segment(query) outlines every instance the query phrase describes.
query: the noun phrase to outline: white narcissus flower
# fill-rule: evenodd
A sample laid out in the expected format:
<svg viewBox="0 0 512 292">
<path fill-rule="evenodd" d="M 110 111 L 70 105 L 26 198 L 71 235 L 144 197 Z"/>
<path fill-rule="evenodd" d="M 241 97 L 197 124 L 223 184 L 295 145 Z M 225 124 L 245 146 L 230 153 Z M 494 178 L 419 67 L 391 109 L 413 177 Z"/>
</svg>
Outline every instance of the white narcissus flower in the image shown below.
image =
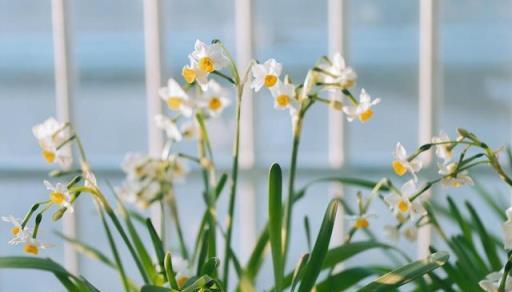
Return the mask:
<svg viewBox="0 0 512 292">
<path fill-rule="evenodd" d="M 8 244 L 13 245 L 17 245 L 20 243 L 24 243 L 27 238 L 31 236 L 31 233 L 28 227 L 22 227 L 22 225 L 19 220 L 14 217 L 15 216 L 10 215 L 10 216 L 1 217 L 1 219 L 5 222 L 11 223 L 13 226 L 10 231 L 13 237 L 8 243 Z"/>
<path fill-rule="evenodd" d="M 409 162 L 407 152 L 401 143 L 398 142 L 395 148 L 394 155 L 394 159 L 392 162 L 392 167 L 394 171 L 397 175 L 402 176 L 409 172 L 413 175 L 415 181 L 417 181 L 416 173 L 420 171 L 422 167 L 422 163 L 417 156 Z"/>
<path fill-rule="evenodd" d="M 375 98 L 377 99 L 372 100 L 371 96 L 363 88 L 359 98 L 358 104 L 354 105 L 344 106 L 343 109 L 344 112 L 347 116 L 347 120 L 350 122 L 358 118 L 361 122 L 365 122 L 369 120 L 373 117 L 373 113 L 372 106 L 376 105 L 381 102 L 380 98 Z"/>
<path fill-rule="evenodd" d="M 451 160 L 453 156 L 452 149 L 450 148 L 454 146 L 450 143 L 445 143 L 451 140 L 450 139 L 448 135 L 443 131 L 441 131 L 439 135 L 440 136 L 434 136 L 432 139 L 432 143 L 442 143 L 444 144 L 435 145 L 436 149 L 435 153 L 437 157 L 443 161 L 443 163 L 445 163 Z"/>
<path fill-rule="evenodd" d="M 456 174 L 454 174 L 457 168 L 457 163 L 453 162 L 446 164 L 438 164 L 439 169 L 438 173 L 444 176 L 442 180 L 443 185 L 453 187 L 459 187 L 465 185 L 473 185 L 474 183 L 472 179 L 468 174 L 468 170 L 460 171 Z"/>
<path fill-rule="evenodd" d="M 363 214 L 361 215 L 354 215 L 346 216 L 346 219 L 353 222 L 353 227 L 357 229 L 364 229 L 368 228 L 370 224 L 369 219 L 376 216 L 375 214 Z"/>
<path fill-rule="evenodd" d="M 181 133 L 183 138 L 188 139 L 196 139 L 198 136 L 199 131 L 199 127 L 196 120 L 195 119 L 184 122 L 180 126 L 180 131 Z"/>
<path fill-rule="evenodd" d="M 189 65 L 185 65 L 182 69 L 182 75 L 186 82 L 190 84 L 194 82 L 195 81 L 200 85 L 203 90 L 205 90 L 208 82 L 208 73 L 203 71 L 199 69 L 198 64 L 194 59 L 190 58 L 190 63 Z"/>
<path fill-rule="evenodd" d="M 58 183 L 54 186 L 49 182 L 45 180 L 44 184 L 46 187 L 50 192 L 49 196 L 52 203 L 58 205 L 62 207 L 66 207 L 69 212 L 73 212 L 74 210 L 71 201 L 71 197 L 67 188 L 64 184 L 60 183 Z"/>
<path fill-rule="evenodd" d="M 173 269 L 176 274 L 176 280 L 179 287 L 183 287 L 186 282 L 192 275 L 192 273 L 189 262 L 180 256 L 174 255 L 172 257 L 172 265 Z"/>
<path fill-rule="evenodd" d="M 172 176 L 176 182 L 184 182 L 185 178 L 189 171 L 189 168 L 187 164 L 184 159 L 180 157 L 175 155 L 172 155 L 168 158 L 171 163 L 171 166 Z"/>
<path fill-rule="evenodd" d="M 412 225 L 413 226 L 409 226 L 403 229 L 403 232 L 402 232 L 405 238 L 412 242 L 412 241 L 416 241 L 418 236 L 418 229 L 416 226 Z"/>
<path fill-rule="evenodd" d="M 84 186 L 95 189 L 96 187 L 97 189 L 97 180 L 95 175 L 90 168 L 89 164 L 86 162 L 82 161 L 81 164 L 81 169 L 83 174 L 84 182 Z"/>
<path fill-rule="evenodd" d="M 280 82 L 279 80 L 278 84 L 271 88 L 271 92 L 274 99 L 274 108 L 281 110 L 285 110 L 288 109 L 292 112 L 297 110 L 298 106 L 297 101 L 295 97 L 295 87 L 293 84 Z"/>
<path fill-rule="evenodd" d="M 340 87 L 346 89 L 353 87 L 356 83 L 357 79 L 357 75 L 352 68 L 347 66 L 344 59 L 339 52 L 335 53 L 329 61 L 325 60 L 317 66 L 328 73 L 321 74 L 323 83 L 335 84 L 339 84 Z"/>
<path fill-rule="evenodd" d="M 158 128 L 164 130 L 168 139 L 172 140 L 174 142 L 178 142 L 182 140 L 182 134 L 175 121 L 168 117 L 160 114 L 159 114 L 155 116 L 155 123 L 157 127 Z"/>
<path fill-rule="evenodd" d="M 279 80 L 279 77 L 282 71 L 282 65 L 274 59 L 270 59 L 265 62 L 266 63 L 253 65 L 251 71 L 254 79 L 251 86 L 256 92 L 260 90 L 264 85 L 267 88 L 271 88 L 277 84 Z"/>
<path fill-rule="evenodd" d="M 504 235 L 504 247 L 507 251 L 512 249 L 512 207 L 511 207 L 506 210 L 506 212 L 507 220 L 503 223 L 502 227 Z"/>
<path fill-rule="evenodd" d="M 384 200 L 396 216 L 400 216 L 403 218 L 407 218 L 409 215 L 411 220 L 414 220 L 427 213 L 422 203 L 421 197 L 417 197 L 414 201 L 410 202 L 410 197 L 418 192 L 418 188 L 414 180 L 410 180 L 402 186 L 400 190 L 400 194 L 392 193 L 387 195 Z"/>
<path fill-rule="evenodd" d="M 204 43 L 197 39 L 193 51 L 189 56 L 193 61 L 197 63 L 197 67 L 204 73 L 210 73 L 216 70 L 220 70 L 221 69 L 229 64 L 229 59 L 225 55 L 222 47 L 220 44 L 216 43 L 208 45 Z"/>
<path fill-rule="evenodd" d="M 58 163 L 62 168 L 67 169 L 71 166 L 72 160 L 71 154 L 62 149 L 58 149 L 68 138 L 68 131 L 65 130 L 66 125 L 57 121 L 54 117 L 50 117 L 42 123 L 37 125 L 32 128 L 33 135 L 36 137 L 42 150 L 42 155 L 48 163 Z"/>
<path fill-rule="evenodd" d="M 489 292 L 498 292 L 499 290 L 500 283 L 503 276 L 503 270 L 502 270 L 498 272 L 493 272 L 487 275 L 485 279 L 480 281 L 479 285 L 484 291 Z M 506 280 L 505 284 L 504 291 L 508 291 L 506 292 L 512 291 L 512 279 L 509 275 Z"/>
<path fill-rule="evenodd" d="M 208 114 L 212 117 L 218 117 L 222 112 L 231 102 L 226 96 L 227 94 L 224 88 L 220 84 L 213 80 L 209 80 L 207 88 L 204 92 L 202 98 L 202 107 L 204 107 Z"/>
<path fill-rule="evenodd" d="M 23 249 L 25 253 L 34 255 L 38 255 L 40 249 L 46 249 L 51 247 L 54 245 L 46 243 L 32 237 L 29 237 L 25 239 L 23 243 L 24 243 Z"/>
<path fill-rule="evenodd" d="M 150 163 L 151 158 L 149 156 L 138 153 L 127 153 L 121 165 L 122 169 L 127 175 L 127 176 L 130 179 L 140 178 L 151 174 L 152 169 Z"/>
<path fill-rule="evenodd" d="M 173 78 L 168 80 L 168 86 L 160 89 L 159 92 L 160 97 L 165 101 L 167 105 L 170 110 L 179 112 L 185 116 L 188 117 L 192 116 L 194 108 L 193 102 L 188 95 L 182 88 Z"/>
</svg>

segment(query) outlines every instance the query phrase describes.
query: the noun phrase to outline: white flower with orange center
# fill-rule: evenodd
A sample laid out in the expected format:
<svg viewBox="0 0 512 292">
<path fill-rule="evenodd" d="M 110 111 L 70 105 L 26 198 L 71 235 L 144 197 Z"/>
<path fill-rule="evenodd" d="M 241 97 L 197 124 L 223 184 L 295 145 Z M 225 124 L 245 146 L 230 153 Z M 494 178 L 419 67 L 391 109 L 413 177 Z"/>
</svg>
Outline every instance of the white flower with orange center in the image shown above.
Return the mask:
<svg viewBox="0 0 512 292">
<path fill-rule="evenodd" d="M 71 200 L 71 196 L 67 188 L 64 184 L 60 183 L 53 185 L 49 182 L 45 180 L 44 184 L 46 187 L 50 192 L 49 196 L 51 203 L 58 205 L 62 207 L 66 207 L 69 212 L 73 212 L 74 211 Z"/>
<path fill-rule="evenodd" d="M 291 112 L 295 111 L 298 107 L 298 103 L 295 96 L 295 86 L 290 83 L 286 83 L 279 81 L 278 84 L 271 88 L 271 92 L 274 99 L 274 108 L 281 110 L 289 109 Z"/>
<path fill-rule="evenodd" d="M 357 78 L 357 74 L 351 67 L 347 66 L 344 59 L 340 53 L 335 53 L 330 60 L 322 60 L 324 61 L 317 66 L 327 73 L 320 74 L 321 82 L 330 84 L 334 84 L 344 89 L 348 89 L 352 87 L 356 84 Z M 334 88 L 328 85 L 327 88 Z"/>
<path fill-rule="evenodd" d="M 28 237 L 23 243 L 24 243 L 23 249 L 25 253 L 34 255 L 38 255 L 40 250 L 46 249 L 51 247 L 54 245 L 46 243 L 32 237 Z"/>
<path fill-rule="evenodd" d="M 464 185 L 468 185 L 470 186 L 474 184 L 473 180 L 468 174 L 467 170 L 462 171 L 458 171 L 457 168 L 458 164 L 454 162 L 446 164 L 438 164 L 439 169 L 438 173 L 443 176 L 442 182 L 444 186 L 456 187 L 456 188 Z"/>
<path fill-rule="evenodd" d="M 62 168 L 66 169 L 70 167 L 72 162 L 71 154 L 61 148 L 62 144 L 69 138 L 69 134 L 64 123 L 60 123 L 55 118 L 51 117 L 42 123 L 35 126 L 32 129 L 33 134 L 37 139 L 42 150 L 42 156 L 49 164 L 58 163 Z"/>
<path fill-rule="evenodd" d="M 17 245 L 17 244 L 25 242 L 26 239 L 31 236 L 31 235 L 30 231 L 28 227 L 22 227 L 20 220 L 11 215 L 9 216 L 1 217 L 1 219 L 5 222 L 11 223 L 13 226 L 10 231 L 13 237 L 8 243 L 11 245 Z"/>
<path fill-rule="evenodd" d="M 164 130 L 168 139 L 173 141 L 174 142 L 178 142 L 182 140 L 182 134 L 175 121 L 172 119 L 164 115 L 159 114 L 155 116 L 155 123 L 157 127 L 158 128 Z"/>
<path fill-rule="evenodd" d="M 372 118 L 374 114 L 372 108 L 374 106 L 382 101 L 378 98 L 372 100 L 371 96 L 363 88 L 359 97 L 359 101 L 356 105 L 343 106 L 343 110 L 347 117 L 347 121 L 351 122 L 356 119 L 358 119 L 362 122 L 366 122 Z"/>
<path fill-rule="evenodd" d="M 417 193 L 418 188 L 414 180 L 410 180 L 402 186 L 400 190 L 400 194 L 394 193 L 388 194 L 384 199 L 388 206 L 397 217 L 399 216 L 403 218 L 410 216 L 410 219 L 414 220 L 427 213 L 422 203 L 420 196 L 413 201 L 410 200 L 411 196 Z"/>
<path fill-rule="evenodd" d="M 177 283 L 180 288 L 184 286 L 187 281 L 191 277 L 193 273 L 192 273 L 190 265 L 188 261 L 181 257 L 176 255 L 173 255 L 171 261 L 172 259 L 172 266 L 175 273 Z"/>
<path fill-rule="evenodd" d="M 453 152 L 452 150 L 453 144 L 449 143 L 450 139 L 448 135 L 443 131 L 441 131 L 439 135 L 440 136 L 434 136 L 432 139 L 432 143 L 437 143 L 435 152 L 437 157 L 445 163 L 451 160 L 453 156 Z"/>
<path fill-rule="evenodd" d="M 398 176 L 402 176 L 409 172 L 413 175 L 415 181 L 417 178 L 416 173 L 420 171 L 422 167 L 422 163 L 417 156 L 413 159 L 409 159 L 407 152 L 401 143 L 398 142 L 395 148 L 394 155 L 394 159 L 392 162 L 392 167 L 394 171 Z"/>
<path fill-rule="evenodd" d="M 190 58 L 190 64 L 186 65 L 182 68 L 182 75 L 185 81 L 190 84 L 196 81 L 204 91 L 208 82 L 208 72 L 205 72 L 200 69 L 197 62 L 194 59 Z"/>
<path fill-rule="evenodd" d="M 183 116 L 189 117 L 193 114 L 194 106 L 193 102 L 188 95 L 182 88 L 173 78 L 168 80 L 168 86 L 160 89 L 159 92 L 160 97 L 165 101 L 169 109 L 176 112 L 180 112 Z"/>
<path fill-rule="evenodd" d="M 232 102 L 226 97 L 227 93 L 222 86 L 215 81 L 211 79 L 208 83 L 207 89 L 204 91 L 201 99 L 202 101 L 202 106 L 211 117 L 215 117 L 219 116 L 226 107 Z"/>
<path fill-rule="evenodd" d="M 282 71 L 282 65 L 274 59 L 268 59 L 265 63 L 261 64 L 256 64 L 251 68 L 252 74 L 254 79 L 251 86 L 255 91 L 259 91 L 264 85 L 267 88 L 271 88 L 275 86 L 279 81 L 279 77 Z"/>
<path fill-rule="evenodd" d="M 352 222 L 352 226 L 357 229 L 365 229 L 369 228 L 370 222 L 370 218 L 376 217 L 375 216 L 375 214 L 364 214 L 360 215 L 352 215 L 346 216 L 346 219 Z"/>
<path fill-rule="evenodd" d="M 217 70 L 221 69 L 229 64 L 229 59 L 225 55 L 222 46 L 218 43 L 211 44 L 207 45 L 199 40 L 196 40 L 194 50 L 189 57 L 196 63 L 199 70 L 205 73 L 210 73 Z"/>
</svg>

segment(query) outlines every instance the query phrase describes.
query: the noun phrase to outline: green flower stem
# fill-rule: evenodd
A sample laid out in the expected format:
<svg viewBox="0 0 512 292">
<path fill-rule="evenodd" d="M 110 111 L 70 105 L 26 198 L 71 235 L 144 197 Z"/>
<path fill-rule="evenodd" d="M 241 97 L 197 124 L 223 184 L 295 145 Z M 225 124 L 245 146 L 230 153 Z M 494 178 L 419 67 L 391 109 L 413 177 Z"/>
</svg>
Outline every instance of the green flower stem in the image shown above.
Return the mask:
<svg viewBox="0 0 512 292">
<path fill-rule="evenodd" d="M 180 243 L 180 247 L 182 256 L 186 259 L 189 260 L 189 256 L 187 248 L 185 242 L 183 234 L 182 227 L 179 217 L 176 199 L 175 198 L 174 192 L 173 192 L 169 199 L 168 204 L 169 205 L 170 213 L 175 223 L 176 228 L 178 236 L 178 239 Z"/>
<path fill-rule="evenodd" d="M 499 292 L 505 292 L 507 276 L 508 278 L 509 274 L 512 270 L 512 254 L 510 251 L 508 254 L 509 257 L 507 263 L 506 263 L 504 268 L 503 273 L 498 289 Z"/>
<path fill-rule="evenodd" d="M 49 202 L 49 200 L 47 201 L 39 202 L 35 203 L 27 213 L 24 218 L 21 224 L 22 229 L 25 228 L 26 225 L 35 211 L 39 208 L 41 204 L 45 204 Z"/>
</svg>

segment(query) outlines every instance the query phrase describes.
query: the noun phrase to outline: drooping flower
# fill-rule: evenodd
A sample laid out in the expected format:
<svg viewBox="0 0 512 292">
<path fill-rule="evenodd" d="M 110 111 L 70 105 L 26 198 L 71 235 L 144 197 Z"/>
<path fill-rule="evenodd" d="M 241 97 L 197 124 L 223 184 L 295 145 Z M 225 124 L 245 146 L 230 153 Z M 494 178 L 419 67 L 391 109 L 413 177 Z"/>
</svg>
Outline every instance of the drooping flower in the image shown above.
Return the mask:
<svg viewBox="0 0 512 292">
<path fill-rule="evenodd" d="M 221 69 L 229 64 L 229 59 L 225 55 L 222 47 L 220 44 L 216 43 L 208 45 L 204 43 L 199 40 L 196 40 L 193 52 L 189 56 L 193 61 L 197 63 L 197 67 L 204 73 L 210 73 L 216 70 L 220 70 Z"/>
<path fill-rule="evenodd" d="M 384 199 L 384 200 L 395 215 L 396 216 L 400 216 L 403 218 L 407 218 L 409 215 L 411 220 L 414 220 L 427 213 L 422 203 L 421 197 L 416 198 L 413 202 L 410 200 L 412 195 L 417 194 L 418 188 L 414 180 L 410 180 L 402 186 L 400 190 L 400 194 L 392 193 L 388 194 Z"/>
<path fill-rule="evenodd" d="M 45 180 L 44 184 L 46 187 L 50 192 L 49 196 L 52 203 L 58 205 L 62 207 L 66 207 L 69 212 L 73 212 L 74 210 L 72 205 L 70 193 L 65 185 L 61 183 L 57 183 L 55 186 L 53 185 L 49 182 Z"/>
<path fill-rule="evenodd" d="M 66 125 L 57 121 L 54 117 L 50 117 L 42 123 L 35 126 L 32 129 L 33 134 L 36 138 L 42 150 L 42 157 L 50 164 L 57 162 L 62 168 L 66 169 L 70 167 L 72 162 L 71 154 L 60 148 L 64 142 L 65 143 L 68 138 L 68 131 L 66 131 Z"/>
<path fill-rule="evenodd" d="M 298 104 L 295 95 L 295 86 L 290 83 L 286 83 L 279 81 L 278 84 L 271 88 L 271 92 L 274 99 L 274 108 L 281 110 L 289 109 L 290 111 L 294 111 L 298 108 Z"/>
<path fill-rule="evenodd" d="M 81 168 L 84 181 L 84 186 L 95 189 L 97 188 L 97 180 L 95 175 L 92 171 L 88 163 L 87 162 L 81 161 Z"/>
<path fill-rule="evenodd" d="M 508 250 L 512 249 L 512 207 L 511 207 L 506 210 L 506 212 L 507 220 L 503 223 L 502 227 L 504 235 L 504 247 L 507 251 Z"/>
<path fill-rule="evenodd" d="M 439 135 L 440 136 L 434 136 L 432 139 L 432 143 L 443 143 L 441 144 L 436 145 L 436 150 L 435 152 L 437 157 L 445 163 L 451 160 L 453 156 L 452 149 L 453 145 L 450 143 L 445 143 L 450 141 L 450 139 L 448 135 L 443 131 L 441 131 Z"/>
<path fill-rule="evenodd" d="M 438 173 L 444 176 L 442 180 L 443 185 L 453 187 L 459 187 L 464 185 L 468 185 L 470 186 L 474 184 L 473 180 L 468 174 L 468 170 L 459 171 L 455 174 L 458 164 L 454 162 L 446 164 L 438 164 L 439 169 Z"/>
<path fill-rule="evenodd" d="M 40 250 L 49 248 L 53 246 L 52 244 L 49 244 L 32 237 L 29 237 L 25 239 L 23 249 L 25 253 L 34 255 L 38 255 L 39 251 Z"/>
<path fill-rule="evenodd" d="M 357 78 L 357 74 L 352 68 L 347 66 L 344 59 L 339 52 L 334 54 L 330 60 L 325 60 L 317 66 L 327 73 L 321 74 L 322 82 L 324 83 L 340 85 L 338 86 L 342 88 L 347 89 L 352 87 L 356 84 Z M 327 88 L 331 88 L 329 85 Z"/>
<path fill-rule="evenodd" d="M 409 160 L 407 152 L 401 143 L 398 142 L 395 148 L 394 159 L 392 163 L 392 167 L 394 171 L 397 175 L 402 176 L 409 172 L 413 175 L 415 181 L 417 181 L 416 173 L 420 171 L 422 167 L 422 163 L 417 156 L 413 160 Z"/>
<path fill-rule="evenodd" d="M 172 263 L 173 269 L 176 274 L 176 280 L 179 287 L 183 287 L 186 282 L 192 275 L 192 273 L 189 262 L 183 258 L 179 256 L 173 255 L 172 258 Z"/>
<path fill-rule="evenodd" d="M 186 82 L 190 84 L 194 82 L 195 81 L 200 85 L 203 90 L 205 90 L 208 82 L 208 73 L 203 71 L 199 68 L 198 64 L 194 59 L 189 57 L 190 61 L 190 65 L 185 65 L 182 69 L 182 75 Z"/>
<path fill-rule="evenodd" d="M 149 163 L 151 159 L 149 156 L 138 153 L 127 153 L 121 165 L 122 170 L 126 173 L 128 178 L 131 179 L 141 178 L 146 176 L 150 174 L 151 168 Z"/>
<path fill-rule="evenodd" d="M 193 113 L 194 108 L 194 104 L 189 96 L 175 80 L 171 78 L 168 81 L 168 86 L 160 89 L 159 92 L 160 97 L 165 101 L 169 109 L 173 111 L 179 112 L 186 117 L 190 117 Z"/>
<path fill-rule="evenodd" d="M 182 135 L 183 138 L 188 139 L 194 139 L 198 137 L 199 128 L 195 119 L 193 120 L 191 120 L 187 121 L 180 125 L 180 131 Z"/>
<path fill-rule="evenodd" d="M 502 270 L 498 272 L 493 272 L 487 275 L 485 279 L 480 281 L 479 285 L 484 291 L 489 292 L 498 292 L 499 290 L 500 283 L 503 276 L 503 270 Z M 505 284 L 504 291 L 512 291 L 512 279 L 509 275 L 506 280 Z"/>
<path fill-rule="evenodd" d="M 164 130 L 168 139 L 174 141 L 172 142 L 176 142 L 181 141 L 182 137 L 182 134 L 175 121 L 172 119 L 166 116 L 159 114 L 155 116 L 155 123 L 158 128 Z"/>
<path fill-rule="evenodd" d="M 160 185 L 157 181 L 152 180 L 148 179 L 142 180 L 125 180 L 120 187 L 118 187 L 115 189 L 120 198 L 128 203 L 136 204 L 140 209 L 144 209 L 148 208 L 151 204 L 158 196 L 161 190 Z"/>
<path fill-rule="evenodd" d="M 0 218 L 5 222 L 11 223 L 13 226 L 10 231 L 13 237 L 8 243 L 11 245 L 16 245 L 25 242 L 26 238 L 32 236 L 28 227 L 22 227 L 20 220 L 11 215 L 10 216 L 5 216 Z"/>
<path fill-rule="evenodd" d="M 384 228 L 384 232 L 387 237 L 392 241 L 397 243 L 400 239 L 402 235 L 408 240 L 412 242 L 413 241 L 417 240 L 418 231 L 417 227 L 413 225 L 403 228 L 399 229 L 397 226 L 391 225 L 385 225 Z"/>
<path fill-rule="evenodd" d="M 375 98 L 377 99 L 372 100 L 371 96 L 363 89 L 362 90 L 359 99 L 358 104 L 345 106 L 343 108 L 344 113 L 347 115 L 347 119 L 350 123 L 357 118 L 362 122 L 366 122 L 372 118 L 374 113 L 373 114 L 372 106 L 376 105 L 381 102 L 380 98 Z"/>
<path fill-rule="evenodd" d="M 370 223 L 370 218 L 375 217 L 375 215 L 373 214 L 363 214 L 361 215 L 356 215 L 346 216 L 346 219 L 352 222 L 353 222 L 353 227 L 357 229 L 365 229 L 369 227 Z"/>
<path fill-rule="evenodd" d="M 210 80 L 206 89 L 203 94 L 202 99 L 201 97 L 202 102 L 202 106 L 211 117 L 218 117 L 222 112 L 231 102 L 226 96 L 227 94 L 223 87 L 218 83 L 214 80 Z"/>
<path fill-rule="evenodd" d="M 282 71 L 282 65 L 274 59 L 268 59 L 265 63 L 261 64 L 256 64 L 251 68 L 252 74 L 254 79 L 251 86 L 255 91 L 259 91 L 264 85 L 267 88 L 271 88 L 277 84 L 279 80 L 279 77 Z"/>
</svg>

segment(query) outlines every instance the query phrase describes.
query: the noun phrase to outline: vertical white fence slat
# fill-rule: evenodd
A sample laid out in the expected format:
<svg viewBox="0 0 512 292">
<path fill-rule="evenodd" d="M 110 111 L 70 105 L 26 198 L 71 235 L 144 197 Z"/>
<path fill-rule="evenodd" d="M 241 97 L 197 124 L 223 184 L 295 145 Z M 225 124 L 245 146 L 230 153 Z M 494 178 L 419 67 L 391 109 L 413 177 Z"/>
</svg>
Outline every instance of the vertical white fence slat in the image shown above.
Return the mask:
<svg viewBox="0 0 512 292">
<path fill-rule="evenodd" d="M 159 156 L 163 148 L 163 138 L 162 131 L 157 128 L 154 122 L 154 116 L 162 112 L 162 105 L 158 95 L 158 91 L 162 83 L 162 53 L 161 28 L 162 30 L 160 12 L 161 4 L 159 0 L 144 0 L 144 35 L 145 57 L 145 66 L 146 86 L 147 104 L 148 150 L 149 154 L 155 156 Z M 151 208 L 151 217 L 157 231 L 161 232 L 160 219 L 162 215 L 159 206 L 155 206 Z"/>
<path fill-rule="evenodd" d="M 438 54 L 437 8 L 438 4 L 436 0 L 420 0 L 419 39 L 419 106 L 418 110 L 419 114 L 419 131 L 418 142 L 422 144 L 430 142 L 436 128 L 435 106 L 436 106 L 435 100 L 437 94 L 436 90 L 437 86 L 435 77 L 437 72 Z M 420 228 L 418 235 L 418 257 L 425 257 L 429 252 L 428 248 L 431 243 L 431 229 L 428 225 Z M 425 164 L 430 164 L 432 160 L 432 154 L 429 152 L 423 155 L 423 160 Z M 424 195 L 430 198 L 431 194 L 430 191 Z"/>
<path fill-rule="evenodd" d="M 327 26 L 328 32 L 328 52 L 330 56 L 338 52 L 347 57 L 345 48 L 346 38 L 345 29 L 346 1 L 342 0 L 327 0 L 328 22 Z M 345 164 L 345 152 L 346 146 L 344 137 L 345 133 L 344 121 L 342 112 L 331 109 L 329 109 L 328 118 L 328 157 L 330 166 L 335 169 L 339 169 Z M 344 239 L 344 229 L 343 210 L 341 207 L 335 222 L 335 227 L 333 233 L 333 244 L 337 245 L 342 243 Z M 338 184 L 332 184 L 329 189 L 329 193 L 336 197 L 343 197 L 344 189 Z M 339 95 L 342 93 L 330 93 L 333 95 Z M 339 98 L 341 96 L 331 96 L 331 99 L 335 97 Z"/>
<path fill-rule="evenodd" d="M 56 113 L 57 119 L 61 121 L 72 122 L 72 79 L 73 74 L 71 65 L 70 46 L 69 16 L 68 9 L 69 1 L 63 0 L 52 0 L 52 26 L 54 54 Z M 78 258 L 76 253 L 70 244 L 64 243 L 64 259 L 65 267 L 73 273 L 78 273 L 79 267 Z M 76 237 L 76 213 L 70 213 L 65 215 L 67 220 L 63 220 L 63 232 L 70 237 Z M 70 146 L 66 146 L 64 150 L 70 153 L 72 151 Z"/>
<path fill-rule="evenodd" d="M 247 258 L 255 242 L 256 230 L 256 206 L 254 196 L 255 192 L 253 183 L 242 178 L 239 190 L 240 194 L 238 203 L 240 208 L 239 216 L 239 236 L 240 250 L 242 259 Z M 252 0 L 237 0 L 235 3 L 235 33 L 236 59 L 239 66 L 240 74 L 244 74 L 252 59 L 253 44 L 252 37 Z M 245 86 L 242 104 L 240 152 L 240 167 L 243 169 L 249 169 L 253 167 L 255 158 L 254 149 L 253 97 L 249 86 Z"/>
</svg>

